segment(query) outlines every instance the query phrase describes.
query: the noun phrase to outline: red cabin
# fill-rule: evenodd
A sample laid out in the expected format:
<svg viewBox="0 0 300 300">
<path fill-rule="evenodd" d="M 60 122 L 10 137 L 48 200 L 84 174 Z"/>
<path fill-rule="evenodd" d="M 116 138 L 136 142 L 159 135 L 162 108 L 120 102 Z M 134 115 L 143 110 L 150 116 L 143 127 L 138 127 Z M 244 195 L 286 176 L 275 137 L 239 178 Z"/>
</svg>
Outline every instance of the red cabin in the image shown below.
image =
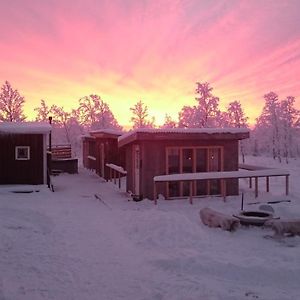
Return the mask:
<svg viewBox="0 0 300 300">
<path fill-rule="evenodd" d="M 0 184 L 47 184 L 47 137 L 51 130 L 51 126 L 45 123 L 31 122 L 16 123 L 10 122 L 1 122 L 0 127 Z"/>
<path fill-rule="evenodd" d="M 99 130 L 90 131 L 88 136 L 83 136 L 83 167 L 93 170 L 100 176 L 107 180 L 109 177 L 109 168 L 107 168 L 106 164 L 114 164 L 120 166 L 124 166 L 124 158 L 123 151 L 118 149 L 118 137 L 122 135 L 122 132 L 116 130 L 110 129 L 103 129 Z"/>
<path fill-rule="evenodd" d="M 204 172 L 233 171 L 238 170 L 239 140 L 250 137 L 248 129 L 236 129 L 232 128 L 228 129 L 204 128 L 183 129 L 177 128 L 175 129 L 138 129 L 125 134 L 119 138 L 119 147 L 125 151 L 125 156 L 127 176 L 127 191 L 131 192 L 137 198 L 146 198 L 153 199 L 153 180 L 155 176 L 161 175 Z M 159 185 L 158 193 L 169 199 L 189 196 L 190 188 L 188 182 L 167 182 Z M 220 180 L 216 179 L 214 180 L 201 180 L 193 182 L 193 195 L 197 196 L 210 195 L 220 195 Z M 226 181 L 226 191 L 227 195 L 233 195 L 238 194 L 238 179 L 230 179 Z"/>
</svg>

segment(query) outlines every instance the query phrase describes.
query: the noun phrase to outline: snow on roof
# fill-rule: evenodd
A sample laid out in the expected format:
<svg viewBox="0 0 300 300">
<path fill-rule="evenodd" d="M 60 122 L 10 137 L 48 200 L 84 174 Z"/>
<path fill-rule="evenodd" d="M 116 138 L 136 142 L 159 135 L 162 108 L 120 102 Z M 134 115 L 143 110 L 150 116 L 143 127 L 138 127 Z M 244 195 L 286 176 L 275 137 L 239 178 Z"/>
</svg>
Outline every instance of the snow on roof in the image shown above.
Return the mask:
<svg viewBox="0 0 300 300">
<path fill-rule="evenodd" d="M 47 123 L 43 122 L 0 122 L 0 134 L 3 133 L 25 134 L 45 134 L 50 133 L 51 129 L 51 125 Z"/>
<path fill-rule="evenodd" d="M 159 134 L 164 133 L 193 134 L 197 133 L 208 134 L 223 134 L 230 133 L 228 134 L 246 133 L 250 133 L 249 129 L 245 128 L 166 128 L 156 129 L 144 128 L 140 128 L 138 129 L 132 130 L 124 134 L 118 138 L 118 141 L 121 141 L 135 134 L 136 133 L 144 133 Z"/>
<path fill-rule="evenodd" d="M 92 130 L 89 132 L 92 134 L 103 133 L 117 135 L 122 135 L 123 133 L 122 131 L 114 129 L 108 128 L 104 129 L 102 129 Z"/>
<path fill-rule="evenodd" d="M 264 169 L 266 170 L 249 171 L 245 170 L 235 171 L 211 172 L 189 173 L 177 174 L 165 175 L 155 176 L 154 179 L 155 182 L 179 181 L 201 180 L 206 179 L 219 179 L 242 178 L 256 177 L 277 176 L 285 176 L 289 175 L 289 171 L 285 170 L 275 169 Z"/>
</svg>

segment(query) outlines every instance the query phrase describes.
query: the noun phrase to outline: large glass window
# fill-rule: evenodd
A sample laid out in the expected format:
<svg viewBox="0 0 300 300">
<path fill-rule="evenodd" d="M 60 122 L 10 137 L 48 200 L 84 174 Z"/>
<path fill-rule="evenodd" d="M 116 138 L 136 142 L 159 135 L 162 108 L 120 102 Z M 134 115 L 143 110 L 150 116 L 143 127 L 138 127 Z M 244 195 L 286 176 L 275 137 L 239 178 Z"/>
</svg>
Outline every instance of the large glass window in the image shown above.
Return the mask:
<svg viewBox="0 0 300 300">
<path fill-rule="evenodd" d="M 167 174 L 193 173 L 196 172 L 214 172 L 222 170 L 222 154 L 221 147 L 193 147 L 187 148 L 177 147 L 167 148 Z M 220 193 L 220 180 L 199 180 L 193 182 L 194 188 L 194 194 L 199 195 L 212 195 Z M 170 182 L 167 184 L 168 188 L 168 196 L 171 197 L 190 196 L 190 186 L 189 182 Z"/>
<path fill-rule="evenodd" d="M 193 171 L 193 149 L 182 149 L 182 172 L 180 173 L 192 173 Z"/>
<path fill-rule="evenodd" d="M 180 153 L 178 148 L 170 148 L 172 149 L 168 149 L 168 174 L 176 174 L 180 173 Z"/>
</svg>

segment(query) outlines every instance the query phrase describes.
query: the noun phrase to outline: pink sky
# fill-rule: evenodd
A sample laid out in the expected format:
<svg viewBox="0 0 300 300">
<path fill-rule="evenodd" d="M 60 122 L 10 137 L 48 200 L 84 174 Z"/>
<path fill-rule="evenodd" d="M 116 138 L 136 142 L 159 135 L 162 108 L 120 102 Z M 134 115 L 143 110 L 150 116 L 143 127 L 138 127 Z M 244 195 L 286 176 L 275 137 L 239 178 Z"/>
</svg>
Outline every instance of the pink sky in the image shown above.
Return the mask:
<svg viewBox="0 0 300 300">
<path fill-rule="evenodd" d="M 121 125 L 128 124 L 131 116 L 129 108 L 141 99 L 148 107 L 150 115 L 155 117 L 158 123 L 162 123 L 166 112 L 176 118 L 183 105 L 195 105 L 195 81 L 210 82 L 216 96 L 220 97 L 220 105 L 223 110 L 232 100 L 240 100 L 252 123 L 263 107 L 263 95 L 272 90 L 277 93 L 281 99 L 289 95 L 297 96 L 297 107 L 300 108 L 300 1 L 264 0 L 241 1 L 187 0 L 81 0 L 64 1 L 48 0 L 12 0 L 0 2 L 0 51 L 1 55 L 0 84 L 7 80 L 26 98 L 25 113 L 33 118 L 33 108 L 39 106 L 41 98 L 45 100 L 48 105 L 55 104 L 64 106 L 66 110 L 77 107 L 79 98 L 94 93 L 100 95 L 109 105 Z"/>
</svg>

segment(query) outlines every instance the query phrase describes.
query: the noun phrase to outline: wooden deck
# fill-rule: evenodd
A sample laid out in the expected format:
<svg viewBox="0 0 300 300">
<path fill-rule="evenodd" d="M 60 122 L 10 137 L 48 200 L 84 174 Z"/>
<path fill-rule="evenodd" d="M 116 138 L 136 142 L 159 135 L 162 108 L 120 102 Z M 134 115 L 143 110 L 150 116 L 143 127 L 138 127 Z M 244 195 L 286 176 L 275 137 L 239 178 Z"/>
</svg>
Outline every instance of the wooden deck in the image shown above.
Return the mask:
<svg viewBox="0 0 300 300">
<path fill-rule="evenodd" d="M 255 197 L 259 196 L 258 195 L 258 178 L 266 177 L 266 192 L 270 192 L 270 187 L 269 183 L 270 177 L 285 176 L 285 191 L 287 196 L 289 193 L 289 172 L 285 170 L 275 169 L 260 168 L 258 169 L 252 166 L 252 170 L 249 170 L 249 164 L 247 169 L 236 171 L 212 172 L 188 173 L 167 175 L 155 176 L 153 180 L 154 180 L 154 200 L 157 205 L 157 189 L 156 184 L 160 182 L 190 182 L 190 195 L 189 197 L 191 205 L 194 196 L 193 193 L 193 182 L 200 180 L 206 180 L 219 179 L 221 182 L 221 194 L 225 202 L 226 199 L 226 179 L 232 179 L 249 178 L 249 187 L 252 188 L 252 178 L 255 182 Z"/>
</svg>

